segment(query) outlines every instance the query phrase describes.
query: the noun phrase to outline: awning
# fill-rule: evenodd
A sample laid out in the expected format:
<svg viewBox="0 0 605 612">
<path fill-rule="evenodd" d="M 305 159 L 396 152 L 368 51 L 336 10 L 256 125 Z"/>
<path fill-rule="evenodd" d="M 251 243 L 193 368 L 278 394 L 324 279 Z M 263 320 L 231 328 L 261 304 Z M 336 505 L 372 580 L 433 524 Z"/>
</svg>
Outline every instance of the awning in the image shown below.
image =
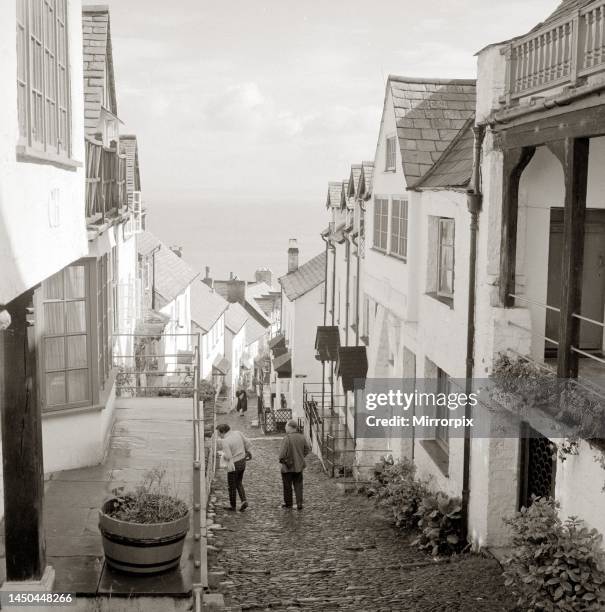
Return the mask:
<svg viewBox="0 0 605 612">
<path fill-rule="evenodd" d="M 217 356 L 213 364 L 212 369 L 212 373 L 218 375 L 225 376 L 229 372 L 230 368 L 230 362 L 227 358 L 223 357 Z"/>
<path fill-rule="evenodd" d="M 331 361 L 337 361 L 338 357 L 338 351 L 340 344 L 339 328 L 336 326 L 318 326 L 317 328 L 315 344 L 316 355 L 316 359 L 322 362 Z"/>
<path fill-rule="evenodd" d="M 292 369 L 291 356 L 290 352 L 286 352 L 286 353 L 275 358 L 273 365 L 275 371 L 277 372 L 278 378 L 291 378 L 292 374 Z"/>
<path fill-rule="evenodd" d="M 358 388 L 365 388 L 365 380 L 367 376 L 368 364 L 366 350 L 366 346 L 355 346 L 353 347 L 340 347 L 338 353 L 338 359 L 336 367 L 337 376 L 341 378 L 344 391 L 352 391 Z"/>
<path fill-rule="evenodd" d="M 268 345 L 271 350 L 275 353 L 275 349 L 284 348 L 286 347 L 286 343 L 285 338 L 283 334 L 278 334 L 269 341 Z"/>
</svg>

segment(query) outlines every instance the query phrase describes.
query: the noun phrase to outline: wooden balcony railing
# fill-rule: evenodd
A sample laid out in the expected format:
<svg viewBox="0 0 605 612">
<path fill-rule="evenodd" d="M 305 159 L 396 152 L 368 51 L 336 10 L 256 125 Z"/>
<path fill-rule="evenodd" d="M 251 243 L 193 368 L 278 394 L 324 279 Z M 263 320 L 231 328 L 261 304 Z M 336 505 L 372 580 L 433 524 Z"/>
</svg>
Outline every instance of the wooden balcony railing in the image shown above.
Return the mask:
<svg viewBox="0 0 605 612">
<path fill-rule="evenodd" d="M 86 138 L 86 217 L 89 222 L 104 222 L 108 218 L 115 217 L 121 209 L 126 207 L 128 203 L 126 188 L 126 156 L 118 153 L 117 149 L 105 147 L 102 143 Z"/>
<path fill-rule="evenodd" d="M 507 69 L 506 90 L 503 102 L 509 104 L 519 98 L 560 85 L 576 85 L 579 79 L 605 70 L 605 0 L 599 0 L 575 12 L 570 16 L 549 24 L 511 43 L 506 51 L 507 57 Z"/>
</svg>

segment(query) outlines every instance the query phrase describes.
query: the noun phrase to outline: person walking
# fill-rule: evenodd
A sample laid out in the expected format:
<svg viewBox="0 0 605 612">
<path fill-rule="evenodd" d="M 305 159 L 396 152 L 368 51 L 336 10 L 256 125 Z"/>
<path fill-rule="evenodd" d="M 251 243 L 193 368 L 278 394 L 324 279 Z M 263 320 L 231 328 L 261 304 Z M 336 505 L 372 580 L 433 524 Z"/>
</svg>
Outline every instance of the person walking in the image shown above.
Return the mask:
<svg viewBox="0 0 605 612">
<path fill-rule="evenodd" d="M 281 508 L 288 509 L 293 507 L 293 497 L 292 490 L 293 488 L 298 510 L 303 510 L 303 471 L 306 466 L 305 457 L 310 452 L 311 448 L 304 435 L 298 431 L 298 426 L 296 420 L 289 420 L 286 425 L 286 435 L 283 439 L 280 447 L 279 460 L 281 464 L 281 474 L 282 478 L 284 503 Z"/>
<path fill-rule="evenodd" d="M 227 466 L 227 477 L 230 505 L 227 509 L 231 511 L 235 511 L 237 506 L 237 495 L 239 495 L 241 502 L 240 511 L 244 512 L 248 507 L 245 490 L 243 484 L 243 479 L 246 466 L 246 462 L 252 458 L 249 441 L 241 432 L 231 429 L 228 424 L 219 424 L 216 429 L 220 439 L 222 453 L 222 460 Z"/>
<path fill-rule="evenodd" d="M 243 389 L 239 391 L 238 408 L 239 413 L 240 411 L 240 415 L 242 418 L 247 410 L 247 395 L 246 391 Z"/>
</svg>

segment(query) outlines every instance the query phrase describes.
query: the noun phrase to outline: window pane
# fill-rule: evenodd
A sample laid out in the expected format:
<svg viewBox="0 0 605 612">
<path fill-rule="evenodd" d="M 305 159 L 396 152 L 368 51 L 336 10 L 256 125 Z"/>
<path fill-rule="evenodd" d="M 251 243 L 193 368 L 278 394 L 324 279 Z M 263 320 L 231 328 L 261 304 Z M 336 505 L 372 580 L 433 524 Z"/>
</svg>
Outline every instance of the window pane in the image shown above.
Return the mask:
<svg viewBox="0 0 605 612">
<path fill-rule="evenodd" d="M 54 370 L 60 370 L 65 368 L 65 342 L 63 337 L 58 338 L 47 338 L 45 341 L 45 367 L 47 371 Z"/>
<path fill-rule="evenodd" d="M 89 381 L 88 370 L 75 370 L 67 372 L 68 382 L 68 402 L 71 403 L 89 400 Z"/>
<path fill-rule="evenodd" d="M 87 367 L 88 363 L 87 354 L 86 335 L 80 336 L 71 336 L 67 337 L 67 367 L 70 368 Z"/>
<path fill-rule="evenodd" d="M 67 333 L 86 332 L 87 328 L 86 321 L 86 315 L 85 302 L 83 301 L 66 302 L 67 314 Z"/>
<path fill-rule="evenodd" d="M 44 303 L 45 330 L 46 334 L 52 335 L 64 333 L 64 307 L 63 303 Z"/>
<path fill-rule="evenodd" d="M 86 296 L 85 279 L 85 270 L 84 266 L 70 266 L 65 272 L 65 284 L 66 298 L 83 298 Z"/>
<path fill-rule="evenodd" d="M 43 282 L 44 288 L 44 295 L 46 299 L 63 299 L 63 272 L 56 274 Z"/>
<path fill-rule="evenodd" d="M 46 393 L 47 405 L 52 406 L 66 404 L 66 398 L 65 373 L 50 373 L 46 375 L 47 386 Z"/>
</svg>

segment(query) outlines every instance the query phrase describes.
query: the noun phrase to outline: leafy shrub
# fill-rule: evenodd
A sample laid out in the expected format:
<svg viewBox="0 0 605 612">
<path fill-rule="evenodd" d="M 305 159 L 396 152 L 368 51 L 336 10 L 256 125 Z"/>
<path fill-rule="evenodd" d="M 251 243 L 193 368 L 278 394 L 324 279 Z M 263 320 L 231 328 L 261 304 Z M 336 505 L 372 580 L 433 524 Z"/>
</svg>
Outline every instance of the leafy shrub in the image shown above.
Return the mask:
<svg viewBox="0 0 605 612">
<path fill-rule="evenodd" d="M 214 399 L 216 394 L 216 390 L 215 386 L 212 382 L 205 380 L 201 380 L 198 387 L 199 399 L 203 401 L 210 401 Z"/>
<path fill-rule="evenodd" d="M 387 508 L 391 511 L 396 526 L 405 529 L 413 529 L 417 527 L 417 520 L 416 513 L 423 497 L 428 493 L 426 484 L 415 479 L 416 468 L 410 460 L 406 458 L 393 464 L 385 464 L 383 471 L 377 478 L 381 485 L 376 491 L 376 497 L 380 505 Z"/>
<path fill-rule="evenodd" d="M 407 458 L 395 462 L 389 458 L 377 465 L 373 479 L 365 488 L 363 492 L 376 500 L 378 504 L 389 509 L 397 527 L 410 531 L 419 529 L 420 533 L 413 543 L 421 549 L 429 552 L 433 555 L 448 555 L 461 551 L 465 544 L 462 535 L 461 502 L 457 499 L 452 499 L 442 492 L 432 493 L 427 482 L 416 478 L 416 466 Z"/>
<path fill-rule="evenodd" d="M 558 504 L 552 500 L 537 497 L 528 509 L 524 508 L 513 517 L 504 521 L 512 528 L 514 549 L 511 557 L 507 560 L 504 573 L 506 584 L 513 587 L 519 594 L 518 607 L 525 612 L 538 610 L 546 612 L 584 612 L 601 611 L 605 609 L 605 555 L 600 547 L 601 537 L 594 529 L 588 529 L 581 521 L 574 517 L 562 522 L 558 515 Z"/>
<path fill-rule="evenodd" d="M 466 546 L 463 538 L 462 509 L 460 500 L 456 498 L 450 498 L 442 492 L 433 493 L 429 493 L 422 499 L 415 516 L 418 517 L 418 526 L 421 531 L 420 536 L 413 542 L 421 549 L 430 552 L 433 556 L 444 555 L 450 555 L 461 551 Z"/>
<path fill-rule="evenodd" d="M 187 504 L 170 492 L 164 481 L 166 470 L 159 468 L 154 468 L 146 473 L 142 483 L 132 491 L 125 491 L 124 487 L 115 488 L 112 492 L 115 497 L 112 501 L 110 507 L 105 510 L 107 515 L 118 520 L 133 523 L 154 524 L 172 521 L 184 517 L 188 511 Z"/>
</svg>

